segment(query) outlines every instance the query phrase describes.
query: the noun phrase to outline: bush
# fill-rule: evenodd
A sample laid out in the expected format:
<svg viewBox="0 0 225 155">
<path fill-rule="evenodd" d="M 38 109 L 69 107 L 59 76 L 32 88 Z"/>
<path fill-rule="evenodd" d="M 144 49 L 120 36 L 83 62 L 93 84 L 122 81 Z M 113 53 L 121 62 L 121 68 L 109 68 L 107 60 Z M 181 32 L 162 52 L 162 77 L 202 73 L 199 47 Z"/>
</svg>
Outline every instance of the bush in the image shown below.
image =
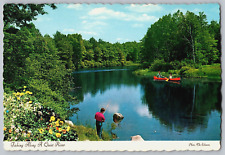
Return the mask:
<svg viewBox="0 0 225 155">
<path fill-rule="evenodd" d="M 201 67 L 201 70 L 205 75 L 210 76 L 221 76 L 221 68 L 220 64 L 215 64 L 213 65 L 206 65 Z"/>
<path fill-rule="evenodd" d="M 70 127 L 64 123 L 52 109 L 48 107 L 44 108 L 42 104 L 38 102 L 36 98 L 34 97 L 32 92 L 26 90 L 25 91 L 26 87 L 24 87 L 24 91 L 22 92 L 13 93 L 13 95 L 9 94 L 4 94 L 4 99 L 3 103 L 4 107 L 4 140 L 9 141 L 48 141 L 74 141 L 78 140 L 78 136 L 75 130 L 70 129 Z"/>
<path fill-rule="evenodd" d="M 142 68 L 149 68 L 150 65 L 151 67 L 151 62 L 143 62 L 141 65 Z"/>
<path fill-rule="evenodd" d="M 202 77 L 203 76 L 199 70 L 200 69 L 191 68 L 188 70 L 184 71 L 184 73 L 182 73 L 186 76 L 184 77 Z"/>
<path fill-rule="evenodd" d="M 170 62 L 170 64 L 174 70 L 182 69 L 180 68 L 182 67 L 181 62 L 177 61 L 174 61 Z"/>
<path fill-rule="evenodd" d="M 166 62 L 163 60 L 155 60 L 150 67 L 151 70 L 154 71 L 163 71 L 167 72 L 168 70 L 173 69 L 172 65 L 171 64 Z"/>
<path fill-rule="evenodd" d="M 184 76 L 186 71 L 192 68 L 188 66 L 183 66 L 180 70 L 180 75 L 183 76 Z"/>
</svg>

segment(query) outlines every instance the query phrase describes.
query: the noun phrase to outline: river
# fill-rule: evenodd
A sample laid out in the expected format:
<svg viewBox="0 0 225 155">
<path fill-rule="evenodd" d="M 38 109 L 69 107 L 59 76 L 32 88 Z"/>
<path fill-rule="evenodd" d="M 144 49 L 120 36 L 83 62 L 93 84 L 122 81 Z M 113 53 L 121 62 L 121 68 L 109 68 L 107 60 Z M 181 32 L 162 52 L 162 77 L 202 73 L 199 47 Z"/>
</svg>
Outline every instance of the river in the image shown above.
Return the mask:
<svg viewBox="0 0 225 155">
<path fill-rule="evenodd" d="M 221 122 L 221 81 L 208 80 L 204 79 L 182 79 L 180 84 L 163 81 L 154 81 L 153 78 L 143 78 L 132 74 L 133 69 L 124 67 L 125 68 L 113 68 L 97 69 L 81 70 L 73 73 L 75 86 L 72 94 L 80 100 L 80 103 L 76 105 L 71 105 L 71 108 L 77 107 L 81 110 L 69 118 L 76 124 L 80 124 L 95 128 L 95 122 L 94 115 L 102 107 L 108 107 L 105 113 L 106 121 L 103 126 L 103 130 L 111 132 L 118 137 L 113 140 L 125 141 L 130 140 L 133 135 L 141 135 L 143 139 L 148 141 L 159 140 L 221 140 L 220 136 L 221 132 L 220 128 Z M 118 112 L 124 115 L 124 119 L 118 124 L 116 124 L 116 129 L 111 129 L 111 124 L 114 123 L 112 118 L 114 113 Z"/>
</svg>

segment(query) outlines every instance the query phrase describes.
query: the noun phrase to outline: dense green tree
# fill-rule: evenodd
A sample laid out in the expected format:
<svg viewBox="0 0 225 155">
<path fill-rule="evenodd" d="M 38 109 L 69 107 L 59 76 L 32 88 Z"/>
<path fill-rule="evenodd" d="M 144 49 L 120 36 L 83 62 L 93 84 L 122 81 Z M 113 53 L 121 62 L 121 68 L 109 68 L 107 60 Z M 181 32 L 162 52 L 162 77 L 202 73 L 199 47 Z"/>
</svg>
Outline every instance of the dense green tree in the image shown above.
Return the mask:
<svg viewBox="0 0 225 155">
<path fill-rule="evenodd" d="M 159 19 L 158 21 L 151 25 L 146 34 L 142 40 L 142 44 L 141 53 L 142 61 L 152 62 L 158 59 L 162 59 L 166 62 L 179 61 L 187 61 L 188 63 L 209 64 L 217 62 L 220 56 L 217 46 L 217 41 L 214 35 L 210 34 L 210 30 L 208 24 L 206 20 L 206 15 L 200 12 L 198 16 L 192 12 L 187 11 L 185 15 L 179 11 L 178 11 L 172 15 L 166 15 Z M 218 29 L 214 22 L 211 27 L 211 31 Z M 217 34 L 216 32 L 212 34 Z"/>
<path fill-rule="evenodd" d="M 14 25 L 14 23 L 17 27 L 28 26 L 32 20 L 35 20 L 37 15 L 41 14 L 42 15 L 47 14 L 47 13 L 44 9 L 45 6 L 47 5 L 54 9 L 56 9 L 56 5 L 52 4 L 5 4 L 4 7 L 4 12 L 3 10 L 4 18 L 4 24 L 6 25 L 11 24 L 9 25 Z"/>
<path fill-rule="evenodd" d="M 13 89 L 15 89 L 27 83 L 26 79 L 24 77 L 25 72 L 24 68 L 26 64 L 25 60 L 29 55 L 30 53 L 34 52 L 35 48 L 36 48 L 33 44 L 34 38 L 32 37 L 39 37 L 34 34 L 38 33 L 36 32 L 32 34 L 27 27 L 23 27 L 22 29 L 15 34 L 6 32 L 4 34 L 4 54 L 3 52 L 4 60 L 4 71 L 3 75 L 4 79 L 4 84 Z M 38 31 L 38 30 L 35 29 L 35 31 Z M 7 29 L 7 27 L 4 28 Z"/>
<path fill-rule="evenodd" d="M 211 21 L 210 25 L 208 26 L 209 28 L 209 33 L 214 37 L 217 42 L 217 45 L 219 59 L 215 62 L 220 62 L 221 52 L 221 38 L 220 27 L 220 23 L 218 23 L 215 21 Z"/>
<path fill-rule="evenodd" d="M 94 50 L 94 60 L 97 62 L 101 62 L 103 53 L 102 54 L 102 50 L 98 47 L 97 46 Z"/>
</svg>

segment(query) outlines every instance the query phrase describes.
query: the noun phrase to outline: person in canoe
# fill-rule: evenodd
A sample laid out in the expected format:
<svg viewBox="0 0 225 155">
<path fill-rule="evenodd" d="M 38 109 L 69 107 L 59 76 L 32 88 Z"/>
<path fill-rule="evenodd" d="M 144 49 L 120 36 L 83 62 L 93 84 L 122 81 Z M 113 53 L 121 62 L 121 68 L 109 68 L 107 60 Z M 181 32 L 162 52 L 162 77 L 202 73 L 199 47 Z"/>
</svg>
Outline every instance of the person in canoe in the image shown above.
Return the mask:
<svg viewBox="0 0 225 155">
<path fill-rule="evenodd" d="M 100 137 L 98 138 L 102 138 L 102 125 L 105 120 L 105 116 L 104 115 L 105 109 L 103 108 L 102 107 L 99 113 L 98 111 L 95 115 L 96 123 L 97 135 Z"/>
<path fill-rule="evenodd" d="M 158 78 L 163 78 L 163 75 L 162 77 L 160 70 L 157 75 Z"/>
<path fill-rule="evenodd" d="M 170 73 L 169 78 L 170 79 L 172 79 L 172 73 Z"/>
</svg>

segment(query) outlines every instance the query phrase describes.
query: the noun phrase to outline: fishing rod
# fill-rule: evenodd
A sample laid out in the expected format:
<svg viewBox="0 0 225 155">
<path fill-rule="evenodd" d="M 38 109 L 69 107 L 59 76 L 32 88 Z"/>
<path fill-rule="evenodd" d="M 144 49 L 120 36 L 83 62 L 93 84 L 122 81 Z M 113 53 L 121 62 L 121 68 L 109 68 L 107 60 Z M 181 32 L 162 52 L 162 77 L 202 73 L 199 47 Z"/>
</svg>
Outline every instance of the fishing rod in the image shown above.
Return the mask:
<svg viewBox="0 0 225 155">
<path fill-rule="evenodd" d="M 107 110 L 110 104 L 110 102 L 106 105 L 105 112 Z"/>
</svg>

